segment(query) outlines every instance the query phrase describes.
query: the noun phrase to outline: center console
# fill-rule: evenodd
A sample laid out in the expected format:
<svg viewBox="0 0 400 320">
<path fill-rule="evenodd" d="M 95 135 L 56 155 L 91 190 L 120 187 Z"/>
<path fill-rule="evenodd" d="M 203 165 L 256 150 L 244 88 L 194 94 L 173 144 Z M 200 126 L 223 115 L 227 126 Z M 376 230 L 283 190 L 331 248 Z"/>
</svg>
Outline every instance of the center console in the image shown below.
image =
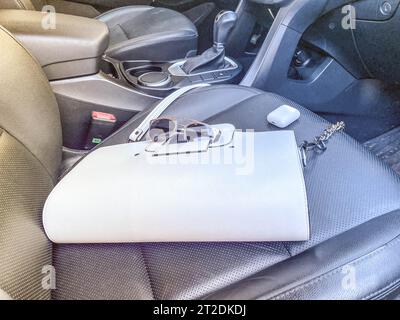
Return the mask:
<svg viewBox="0 0 400 320">
<path fill-rule="evenodd" d="M 202 54 L 195 57 L 174 61 L 162 62 L 146 61 L 142 60 L 120 61 L 107 57 L 103 58 L 108 65 L 105 70 L 109 74 L 111 69 L 116 73 L 117 78 L 121 78 L 126 81 L 137 90 L 150 95 L 158 97 L 164 97 L 176 90 L 185 86 L 202 82 L 215 84 L 228 83 L 234 83 L 238 78 L 241 73 L 242 69 L 240 64 L 225 55 L 225 44 L 236 23 L 237 17 L 235 12 L 227 11 L 222 11 L 216 18 L 214 24 L 214 42 L 213 46 Z"/>
<path fill-rule="evenodd" d="M 117 64 L 123 76 L 134 88 L 152 95 L 163 97 L 180 88 L 189 85 L 202 82 L 211 83 L 226 83 L 233 82 L 241 72 L 241 66 L 231 59 L 226 56 L 224 60 L 225 66 L 223 69 L 213 69 L 206 71 L 198 72 L 187 74 L 181 67 L 185 65 L 186 60 L 174 62 L 129 61 L 113 62 Z"/>
</svg>

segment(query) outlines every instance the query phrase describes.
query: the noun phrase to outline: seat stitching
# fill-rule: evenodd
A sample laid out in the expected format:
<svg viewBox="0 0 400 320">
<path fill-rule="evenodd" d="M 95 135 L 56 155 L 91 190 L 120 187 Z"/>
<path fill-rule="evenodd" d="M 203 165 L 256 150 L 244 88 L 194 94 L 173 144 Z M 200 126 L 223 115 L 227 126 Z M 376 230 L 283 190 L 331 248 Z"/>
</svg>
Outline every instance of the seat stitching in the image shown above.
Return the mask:
<svg viewBox="0 0 400 320">
<path fill-rule="evenodd" d="M 231 85 L 227 85 L 225 88 L 225 86 L 219 87 L 221 86 L 214 87 L 216 86 L 211 86 L 202 88 L 195 90 L 190 91 L 184 95 L 179 98 L 181 98 L 185 96 L 188 96 L 200 93 L 202 94 L 209 91 L 218 90 L 229 88 L 233 88 L 232 87 Z M 235 90 L 240 90 L 248 92 L 254 94 L 251 98 L 257 95 L 263 94 L 265 93 L 257 89 L 251 87 L 241 86 L 235 86 Z"/>
<path fill-rule="evenodd" d="M 35 56 L 23 46 L 21 42 L 11 33 L 5 28 L 1 25 L 0 26 L 0 31 L 2 31 L 8 35 L 11 39 L 15 41 L 17 45 L 21 47 L 25 52 L 26 53 L 31 57 L 34 62 L 38 66 L 39 72 L 41 72 L 43 76 L 41 79 L 39 79 L 42 83 L 50 88 L 50 85 L 47 79 L 47 77 L 41 66 L 41 65 Z"/>
<path fill-rule="evenodd" d="M 241 104 L 247 102 L 247 101 L 256 97 L 262 95 L 262 93 L 254 92 L 254 95 L 251 96 L 239 101 L 238 102 L 219 112 L 206 119 L 205 121 L 207 121 L 210 119 L 215 118 L 220 116 L 224 113 L 235 108 Z M 193 94 L 195 93 L 194 91 Z"/>
<path fill-rule="evenodd" d="M 4 131 L 8 133 L 7 134 L 14 139 L 20 144 L 24 147 L 24 149 L 32 155 L 38 162 L 47 174 L 52 182 L 53 187 L 54 187 L 57 181 L 57 178 L 53 178 L 52 174 L 50 172 L 47 168 L 37 156 L 21 141 L 16 137 L 3 128 L 0 128 L 0 130 L 2 130 L 0 134 L 0 138 L 1 138 Z"/>
<path fill-rule="evenodd" d="M 127 32 L 123 27 L 121 24 L 117 24 L 116 26 L 118 26 L 121 30 L 126 38 L 129 39 L 129 36 Z"/>
<path fill-rule="evenodd" d="M 123 49 L 129 50 L 131 45 L 135 45 L 135 44 L 143 42 L 145 46 L 147 41 L 151 44 L 155 43 L 153 42 L 155 34 L 153 34 L 129 38 L 125 30 L 123 30 L 124 34 L 127 38 L 127 40 L 111 45 L 108 51 L 122 50 Z M 167 35 L 174 35 L 174 41 L 183 40 L 189 40 L 196 39 L 199 35 L 194 33 L 191 35 L 177 35 L 173 32 L 164 32 L 162 33 L 157 33 L 156 35 L 164 34 L 164 38 Z M 172 40 L 164 40 L 164 42 L 169 42 Z"/>
<path fill-rule="evenodd" d="M 397 279 L 386 286 L 378 290 L 377 290 L 362 298 L 360 299 L 363 300 L 368 300 L 372 298 L 374 296 L 386 290 L 391 287 L 395 284 L 400 282 L 400 278 L 397 278 Z"/>
<path fill-rule="evenodd" d="M 276 299 L 283 298 L 289 295 L 319 282 L 328 278 L 337 273 L 341 272 L 341 268 L 337 266 L 337 268 L 329 272 L 319 276 L 288 291 L 278 295 L 271 299 Z M 356 265 L 377 255 L 384 251 L 386 249 L 393 246 L 399 242 L 400 242 L 400 234 L 398 236 L 377 249 L 357 259 L 355 259 L 341 266 L 350 265 L 348 264 Z"/>
<path fill-rule="evenodd" d="M 130 6 L 126 6 L 118 8 L 113 9 L 105 12 L 97 16 L 96 19 L 100 19 L 112 13 L 114 13 L 118 11 L 123 10 L 134 9 L 138 7 L 137 5 L 132 5 Z M 150 10 L 154 7 L 143 5 L 139 7 L 148 7 L 142 9 Z"/>
<path fill-rule="evenodd" d="M 17 0 L 16 1 L 18 6 L 22 9 L 26 9 L 25 5 L 21 2 L 23 1 Z"/>
<path fill-rule="evenodd" d="M 150 274 L 150 270 L 149 270 L 146 257 L 144 252 L 143 245 L 139 244 L 140 253 L 141 253 L 143 259 L 143 263 L 147 274 L 150 288 L 153 300 L 155 300 L 155 293 L 153 287 L 152 279 Z"/>
</svg>

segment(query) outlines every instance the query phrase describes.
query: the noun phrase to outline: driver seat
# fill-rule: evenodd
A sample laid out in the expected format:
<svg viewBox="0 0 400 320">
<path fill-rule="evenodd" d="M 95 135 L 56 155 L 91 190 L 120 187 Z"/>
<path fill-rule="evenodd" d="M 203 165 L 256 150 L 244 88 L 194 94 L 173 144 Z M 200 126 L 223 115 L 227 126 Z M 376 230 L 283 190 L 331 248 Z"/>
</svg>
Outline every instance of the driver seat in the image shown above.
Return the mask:
<svg viewBox="0 0 400 320">
<path fill-rule="evenodd" d="M 42 209 L 48 195 L 57 182 L 61 159 L 61 125 L 57 103 L 45 75 L 33 57 L 6 31 L 0 27 L 0 74 L 7 75 L 0 77 L 0 206 L 0 297 L 18 299 L 283 299 L 367 299 L 388 297 L 396 292 L 400 284 L 400 179 L 395 173 L 357 142 L 342 132 L 330 141 L 326 152 L 311 160 L 305 172 L 311 222 L 311 239 L 305 242 L 249 243 L 164 243 L 120 244 L 52 244 L 45 235 L 42 224 Z M 196 119 L 213 123 L 230 122 L 238 128 L 260 131 L 278 130 L 266 123 L 266 115 L 281 104 L 290 104 L 301 112 L 301 119 L 291 126 L 299 141 L 312 138 L 321 132 L 328 123 L 301 106 L 280 96 L 247 87 L 226 85 L 202 88 L 191 91 L 173 103 L 166 111 L 165 116 Z M 150 110 L 136 116 L 99 147 L 126 142 L 129 135 Z M 50 266 L 54 266 L 56 282 L 54 290 L 42 285 Z"/>
<path fill-rule="evenodd" d="M 41 11 L 43 7 L 47 5 L 53 7 L 57 13 L 73 15 L 97 19 L 107 24 L 110 32 L 110 44 L 105 53 L 107 56 L 119 60 L 140 60 L 163 61 L 171 61 L 191 56 L 196 55 L 197 51 L 197 42 L 198 36 L 197 29 L 191 21 L 181 13 L 165 8 L 156 8 L 149 6 L 135 5 L 118 8 L 101 14 L 92 6 L 69 1 L 59 0 L 0 0 L 0 9 L 13 9 L 34 10 Z"/>
</svg>

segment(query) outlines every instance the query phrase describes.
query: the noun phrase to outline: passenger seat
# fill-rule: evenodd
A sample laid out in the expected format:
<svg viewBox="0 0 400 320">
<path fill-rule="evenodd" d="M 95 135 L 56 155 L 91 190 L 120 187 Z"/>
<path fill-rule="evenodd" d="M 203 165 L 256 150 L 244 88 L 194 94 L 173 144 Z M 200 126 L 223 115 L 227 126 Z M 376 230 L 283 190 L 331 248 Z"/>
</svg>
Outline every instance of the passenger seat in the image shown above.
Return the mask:
<svg viewBox="0 0 400 320">
<path fill-rule="evenodd" d="M 266 299 L 362 299 L 383 298 L 400 288 L 400 179 L 394 172 L 360 144 L 344 133 L 337 134 L 329 141 L 327 152 L 311 158 L 305 173 L 310 216 L 311 240 L 302 242 L 216 243 L 143 243 L 111 244 L 52 244 L 45 235 L 42 224 L 42 210 L 47 197 L 57 182 L 61 159 L 62 146 L 60 116 L 56 100 L 44 73 L 27 51 L 0 26 L 0 274 L 0 296 L 16 299 Z M 290 104 L 301 112 L 301 118 L 289 128 L 295 132 L 298 142 L 315 137 L 327 127 L 328 123 L 308 110 L 278 95 L 243 86 L 223 85 L 195 89 L 179 98 L 167 110 L 164 115 L 213 123 L 232 123 L 239 129 L 253 129 L 257 131 L 278 130 L 266 122 L 266 114 L 284 104 Z M 145 116 L 146 112 L 136 116 L 101 146 L 124 143 Z M 55 267 L 56 289 L 52 291 L 42 287 L 42 281 L 50 265 Z"/>
<path fill-rule="evenodd" d="M 149 6 L 143 6 L 139 5 L 123 7 L 100 14 L 93 6 L 62 0 L 0 0 L 0 9 L 12 9 L 35 10 L 41 11 L 45 5 L 50 5 L 54 7 L 57 13 L 74 15 L 97 19 L 107 24 L 110 31 L 110 45 L 106 53 L 107 56 L 120 60 L 137 60 L 170 61 L 197 54 L 197 42 L 198 34 L 195 25 L 181 13 L 164 8 L 156 8 Z"/>
</svg>

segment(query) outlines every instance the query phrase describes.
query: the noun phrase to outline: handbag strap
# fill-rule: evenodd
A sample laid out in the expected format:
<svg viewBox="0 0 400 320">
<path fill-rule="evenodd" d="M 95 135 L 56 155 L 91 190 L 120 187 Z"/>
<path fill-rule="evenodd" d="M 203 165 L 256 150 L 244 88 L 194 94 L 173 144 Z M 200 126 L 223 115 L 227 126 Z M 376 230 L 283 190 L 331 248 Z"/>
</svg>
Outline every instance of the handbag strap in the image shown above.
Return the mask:
<svg viewBox="0 0 400 320">
<path fill-rule="evenodd" d="M 133 131 L 129 137 L 129 141 L 135 142 L 140 141 L 149 129 L 151 121 L 157 118 L 174 102 L 183 95 L 188 92 L 194 89 L 202 87 L 206 87 L 210 85 L 210 84 L 205 83 L 193 84 L 195 85 L 186 86 L 177 90 L 162 100 L 146 117 L 137 128 Z"/>
</svg>

